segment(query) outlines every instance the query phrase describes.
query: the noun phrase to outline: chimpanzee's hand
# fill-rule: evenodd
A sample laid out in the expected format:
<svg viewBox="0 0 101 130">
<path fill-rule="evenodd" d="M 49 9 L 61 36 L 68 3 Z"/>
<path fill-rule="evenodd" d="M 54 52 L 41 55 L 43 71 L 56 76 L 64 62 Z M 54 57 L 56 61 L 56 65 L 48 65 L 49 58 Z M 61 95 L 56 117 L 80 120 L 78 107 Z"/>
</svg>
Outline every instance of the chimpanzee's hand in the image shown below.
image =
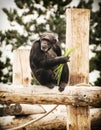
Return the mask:
<svg viewBox="0 0 101 130">
<path fill-rule="evenodd" d="M 66 56 L 65 58 L 66 62 L 70 62 L 70 56 Z"/>
</svg>

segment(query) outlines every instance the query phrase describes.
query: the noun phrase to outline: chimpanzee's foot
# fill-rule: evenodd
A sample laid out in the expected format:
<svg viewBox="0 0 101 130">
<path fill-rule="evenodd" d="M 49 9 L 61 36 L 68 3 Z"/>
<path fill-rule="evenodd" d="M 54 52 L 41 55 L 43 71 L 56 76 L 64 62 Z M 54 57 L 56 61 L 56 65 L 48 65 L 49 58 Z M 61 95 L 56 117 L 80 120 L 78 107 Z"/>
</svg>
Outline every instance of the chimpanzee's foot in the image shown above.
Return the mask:
<svg viewBox="0 0 101 130">
<path fill-rule="evenodd" d="M 47 87 L 51 89 L 54 88 L 55 84 L 50 84 L 46 85 Z"/>
<path fill-rule="evenodd" d="M 67 84 L 65 82 L 61 82 L 59 86 L 59 89 L 57 89 L 61 92 L 64 91 L 65 88 Z"/>
</svg>

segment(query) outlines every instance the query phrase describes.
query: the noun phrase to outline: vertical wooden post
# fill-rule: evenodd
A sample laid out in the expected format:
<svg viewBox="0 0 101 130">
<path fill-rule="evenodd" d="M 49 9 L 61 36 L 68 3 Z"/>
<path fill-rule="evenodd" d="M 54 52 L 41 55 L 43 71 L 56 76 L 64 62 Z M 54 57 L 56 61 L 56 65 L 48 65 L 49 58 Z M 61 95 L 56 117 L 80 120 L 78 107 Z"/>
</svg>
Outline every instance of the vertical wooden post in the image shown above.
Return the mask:
<svg viewBox="0 0 101 130">
<path fill-rule="evenodd" d="M 29 85 L 30 85 L 31 81 L 31 72 L 29 62 L 29 56 L 30 50 L 28 49 L 22 49 L 24 50 L 20 49 L 18 49 L 14 51 L 13 54 L 14 58 L 13 59 L 13 84 L 19 85 L 23 84 L 24 86 Z"/>
<path fill-rule="evenodd" d="M 30 49 L 18 49 L 14 51 L 13 54 L 13 84 L 18 85 L 22 85 L 26 87 L 30 85 L 31 83 L 31 71 L 29 63 L 29 59 Z M 19 111 L 22 111 L 18 113 L 20 114 L 19 115 L 23 113 L 23 114 L 28 115 L 26 114 L 30 114 L 39 113 L 37 114 L 45 113 L 45 111 L 40 105 L 36 105 L 35 103 L 35 105 L 21 104 L 17 104 L 18 107 L 19 105 Z"/>
<path fill-rule="evenodd" d="M 74 50 L 72 54 L 71 53 L 70 62 L 70 67 L 69 65 L 70 71 L 70 85 L 72 85 L 80 83 L 88 83 L 89 81 L 89 50 L 89 20 L 90 14 L 89 10 L 85 9 L 67 9 L 66 14 L 66 42 L 67 48 L 73 48 Z"/>
<path fill-rule="evenodd" d="M 73 48 L 74 50 L 70 56 L 70 61 L 69 65 L 70 73 L 70 79 L 69 84 L 72 85 L 82 83 L 88 83 L 89 79 L 89 27 L 90 11 L 86 9 L 67 9 L 66 12 L 66 44 L 67 48 Z M 89 109 L 89 107 L 70 106 L 69 106 L 67 108 L 68 113 L 67 118 L 67 129 L 70 130 L 90 130 Z"/>
</svg>

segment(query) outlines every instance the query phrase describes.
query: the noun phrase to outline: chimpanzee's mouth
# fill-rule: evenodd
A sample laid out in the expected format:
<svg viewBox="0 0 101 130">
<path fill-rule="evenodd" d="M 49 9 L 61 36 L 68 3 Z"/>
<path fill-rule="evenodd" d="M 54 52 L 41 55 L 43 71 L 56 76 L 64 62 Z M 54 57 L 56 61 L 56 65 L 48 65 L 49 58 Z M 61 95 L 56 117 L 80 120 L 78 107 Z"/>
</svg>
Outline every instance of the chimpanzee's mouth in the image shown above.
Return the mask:
<svg viewBox="0 0 101 130">
<path fill-rule="evenodd" d="M 47 52 L 48 50 L 49 49 L 45 47 L 41 47 L 41 49 L 43 52 Z"/>
</svg>

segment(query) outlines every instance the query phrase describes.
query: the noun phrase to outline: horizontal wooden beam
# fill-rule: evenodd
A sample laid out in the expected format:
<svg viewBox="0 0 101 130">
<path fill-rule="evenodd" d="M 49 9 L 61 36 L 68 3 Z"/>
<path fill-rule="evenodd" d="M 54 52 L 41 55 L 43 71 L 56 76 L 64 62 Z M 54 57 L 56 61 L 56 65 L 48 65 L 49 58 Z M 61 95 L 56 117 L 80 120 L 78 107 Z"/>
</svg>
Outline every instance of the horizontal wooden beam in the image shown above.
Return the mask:
<svg viewBox="0 0 101 130">
<path fill-rule="evenodd" d="M 80 86 L 82 87 L 74 86 L 67 86 L 65 90 L 66 91 L 60 92 L 59 93 L 58 88 L 57 86 L 53 89 L 48 89 L 47 87 L 43 86 L 35 85 L 26 87 L 13 85 L 2 85 L 4 84 L 0 85 L 0 103 L 3 104 L 21 103 L 28 104 L 59 104 L 66 105 L 83 106 L 88 106 L 86 105 L 97 107 L 101 106 L 101 87 L 90 87 Z"/>
<path fill-rule="evenodd" d="M 35 103 L 35 105 L 27 104 L 11 104 L 11 105 L 3 107 L 0 107 L 0 116 L 4 116 L 11 115 L 11 116 L 16 115 L 28 115 L 37 114 L 41 114 L 46 113 L 45 109 L 40 105 L 36 105 Z"/>
<path fill-rule="evenodd" d="M 66 110 L 67 109 L 63 106 L 60 106 L 56 109 L 46 117 L 34 123 L 34 122 L 29 125 L 25 127 L 28 130 L 33 130 L 34 127 L 34 130 L 44 130 L 42 129 L 50 130 L 54 129 L 55 130 L 60 130 L 61 127 L 63 129 L 61 130 L 66 130 L 66 120 L 68 113 Z M 26 122 L 31 122 L 33 119 L 34 121 L 42 116 L 43 116 L 43 114 L 39 115 L 40 114 L 35 115 L 37 114 L 33 115 L 31 115 L 24 117 L 26 116 L 20 116 L 20 119 L 19 116 L 13 117 L 14 116 L 10 116 L 0 117 L 1 125 L 1 126 L 3 129 L 4 130 L 15 128 L 17 129 L 15 130 L 18 130 L 18 127 L 22 125 L 26 124 Z M 90 117 L 91 125 L 92 127 L 101 128 L 101 108 L 92 108 L 94 109 L 90 109 Z M 100 130 L 98 129 L 97 129 L 95 130 Z M 21 127 L 20 129 L 22 130 Z"/>
</svg>

